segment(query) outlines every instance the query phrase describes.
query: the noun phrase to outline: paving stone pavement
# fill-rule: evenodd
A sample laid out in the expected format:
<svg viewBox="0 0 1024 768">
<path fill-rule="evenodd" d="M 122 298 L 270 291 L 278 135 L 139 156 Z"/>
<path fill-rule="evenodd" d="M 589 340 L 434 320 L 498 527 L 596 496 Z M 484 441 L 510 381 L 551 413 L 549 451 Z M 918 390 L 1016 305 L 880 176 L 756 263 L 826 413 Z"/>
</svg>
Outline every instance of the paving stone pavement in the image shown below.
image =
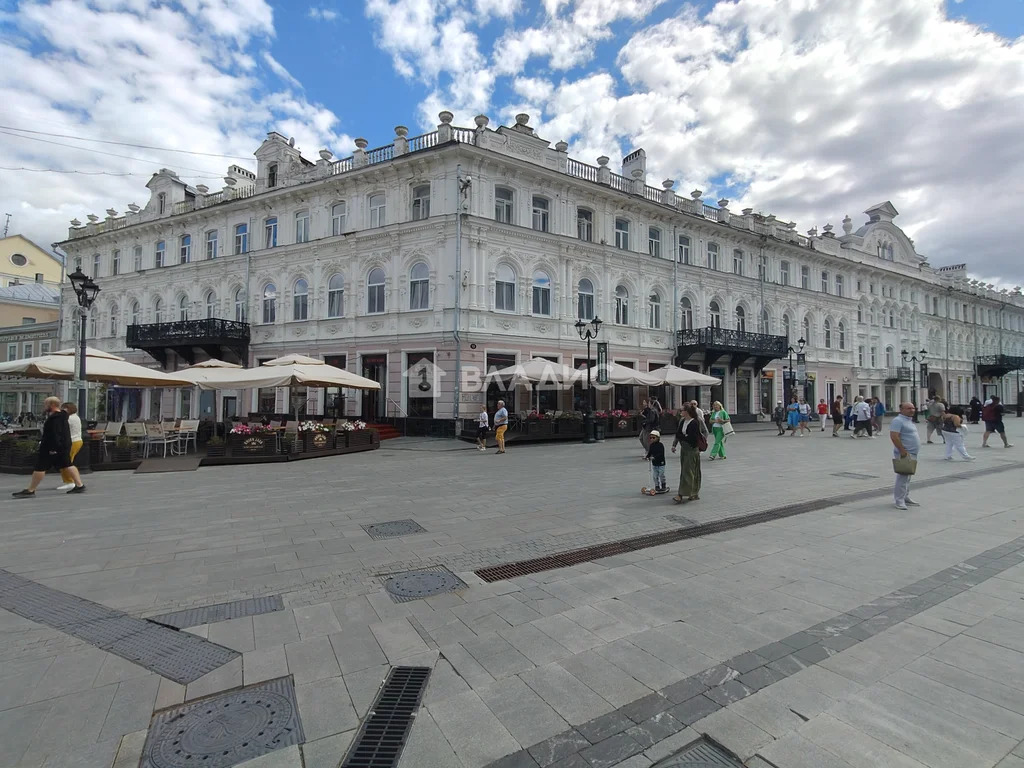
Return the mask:
<svg viewBox="0 0 1024 768">
<path fill-rule="evenodd" d="M 775 437 L 769 432 L 748 432 L 730 440 L 728 461 L 705 465 L 702 500 L 681 510 L 665 498 L 640 497 L 648 472 L 632 439 L 596 445 L 521 446 L 505 455 L 403 444 L 366 454 L 280 465 L 210 468 L 189 474 L 187 490 L 175 474 L 96 474 L 73 504 L 55 493 L 4 504 L 0 567 L 34 581 L 142 617 L 263 595 L 283 595 L 286 610 L 193 627 L 189 631 L 243 654 L 185 688 L 67 635 L 0 610 L 0 766 L 137 766 L 150 713 L 209 693 L 292 674 L 308 743 L 265 756 L 249 765 L 322 765 L 337 768 L 391 664 L 427 665 L 434 670 L 401 766 L 650 766 L 706 732 L 753 766 L 1012 766 L 1024 763 L 1024 689 L 1020 474 L 1013 450 L 982 451 L 976 464 L 952 467 L 941 460 L 941 446 L 924 446 L 918 480 L 1003 466 L 1011 470 L 915 492 L 923 506 L 898 513 L 884 497 L 507 581 L 483 584 L 472 569 L 679 526 L 664 516 L 679 513 L 700 522 L 891 485 L 886 441 Z M 470 584 L 466 590 L 397 605 L 382 591 L 382 574 L 443 564 Z M 362 525 L 413 518 L 426 532 L 373 541 Z M 18 489 L 22 478 L 0 477 L 0 494 Z"/>
</svg>

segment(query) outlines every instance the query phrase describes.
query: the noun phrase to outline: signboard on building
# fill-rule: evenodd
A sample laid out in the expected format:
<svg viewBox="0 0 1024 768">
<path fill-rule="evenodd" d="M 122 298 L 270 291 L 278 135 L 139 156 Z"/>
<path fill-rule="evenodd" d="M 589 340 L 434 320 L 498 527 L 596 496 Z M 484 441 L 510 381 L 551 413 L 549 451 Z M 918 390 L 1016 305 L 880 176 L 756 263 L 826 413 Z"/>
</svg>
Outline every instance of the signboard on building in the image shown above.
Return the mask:
<svg viewBox="0 0 1024 768">
<path fill-rule="evenodd" d="M 608 346 L 607 342 L 597 342 L 597 385 L 606 385 L 609 383 L 608 372 Z"/>
<path fill-rule="evenodd" d="M 797 368 L 796 377 L 798 381 L 806 381 L 807 377 L 806 366 L 806 355 L 803 353 L 797 353 Z"/>
</svg>

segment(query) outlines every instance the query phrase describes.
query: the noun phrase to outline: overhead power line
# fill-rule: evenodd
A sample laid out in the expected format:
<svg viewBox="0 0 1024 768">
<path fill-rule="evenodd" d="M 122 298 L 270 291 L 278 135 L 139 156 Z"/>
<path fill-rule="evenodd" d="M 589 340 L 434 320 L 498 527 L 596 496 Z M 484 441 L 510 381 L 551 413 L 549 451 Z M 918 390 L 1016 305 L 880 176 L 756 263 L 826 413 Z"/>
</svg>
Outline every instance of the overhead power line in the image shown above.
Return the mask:
<svg viewBox="0 0 1024 768">
<path fill-rule="evenodd" d="M 46 132 L 0 125 L 0 129 L 56 138 L 64 138 L 90 142 L 168 152 L 181 153 L 208 157 L 243 160 L 251 160 L 251 157 L 193 151 L 166 147 L 161 147 L 110 140 L 103 140 L 71 135 Z"/>
<path fill-rule="evenodd" d="M 0 170 L 13 171 L 38 172 L 43 172 L 97 176 L 113 176 L 117 177 L 138 176 L 151 176 L 147 173 L 119 172 L 95 171 L 68 170 L 64 169 L 42 168 L 14 167 L 0 166 Z M 196 176 L 192 178 L 216 179 L 221 178 L 220 176 Z"/>
</svg>

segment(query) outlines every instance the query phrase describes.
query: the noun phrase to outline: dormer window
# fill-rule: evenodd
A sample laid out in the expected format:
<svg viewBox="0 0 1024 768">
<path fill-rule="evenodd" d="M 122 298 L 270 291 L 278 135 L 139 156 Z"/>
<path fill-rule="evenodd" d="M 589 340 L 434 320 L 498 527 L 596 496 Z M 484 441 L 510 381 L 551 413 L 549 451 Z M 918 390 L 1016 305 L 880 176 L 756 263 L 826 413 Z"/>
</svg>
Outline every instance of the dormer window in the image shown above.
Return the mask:
<svg viewBox="0 0 1024 768">
<path fill-rule="evenodd" d="M 157 197 L 157 208 L 160 215 L 164 214 L 166 209 L 166 193 L 160 192 Z"/>
<path fill-rule="evenodd" d="M 278 163 L 273 163 L 268 166 L 268 177 L 267 184 L 268 188 L 276 187 L 278 182 Z"/>
</svg>

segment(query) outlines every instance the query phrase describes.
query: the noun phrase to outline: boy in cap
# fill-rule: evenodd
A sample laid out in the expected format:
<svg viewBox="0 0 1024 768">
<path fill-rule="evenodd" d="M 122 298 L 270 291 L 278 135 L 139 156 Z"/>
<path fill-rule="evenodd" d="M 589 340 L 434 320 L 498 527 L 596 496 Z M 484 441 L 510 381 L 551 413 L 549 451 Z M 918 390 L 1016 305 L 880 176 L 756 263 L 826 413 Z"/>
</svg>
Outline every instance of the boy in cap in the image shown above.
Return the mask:
<svg viewBox="0 0 1024 768">
<path fill-rule="evenodd" d="M 666 475 L 666 464 L 664 444 L 660 440 L 660 430 L 651 430 L 648 437 L 649 443 L 648 450 L 645 458 L 651 462 L 652 487 L 642 489 L 642 493 L 652 495 L 666 493 L 668 489 Z"/>
</svg>

